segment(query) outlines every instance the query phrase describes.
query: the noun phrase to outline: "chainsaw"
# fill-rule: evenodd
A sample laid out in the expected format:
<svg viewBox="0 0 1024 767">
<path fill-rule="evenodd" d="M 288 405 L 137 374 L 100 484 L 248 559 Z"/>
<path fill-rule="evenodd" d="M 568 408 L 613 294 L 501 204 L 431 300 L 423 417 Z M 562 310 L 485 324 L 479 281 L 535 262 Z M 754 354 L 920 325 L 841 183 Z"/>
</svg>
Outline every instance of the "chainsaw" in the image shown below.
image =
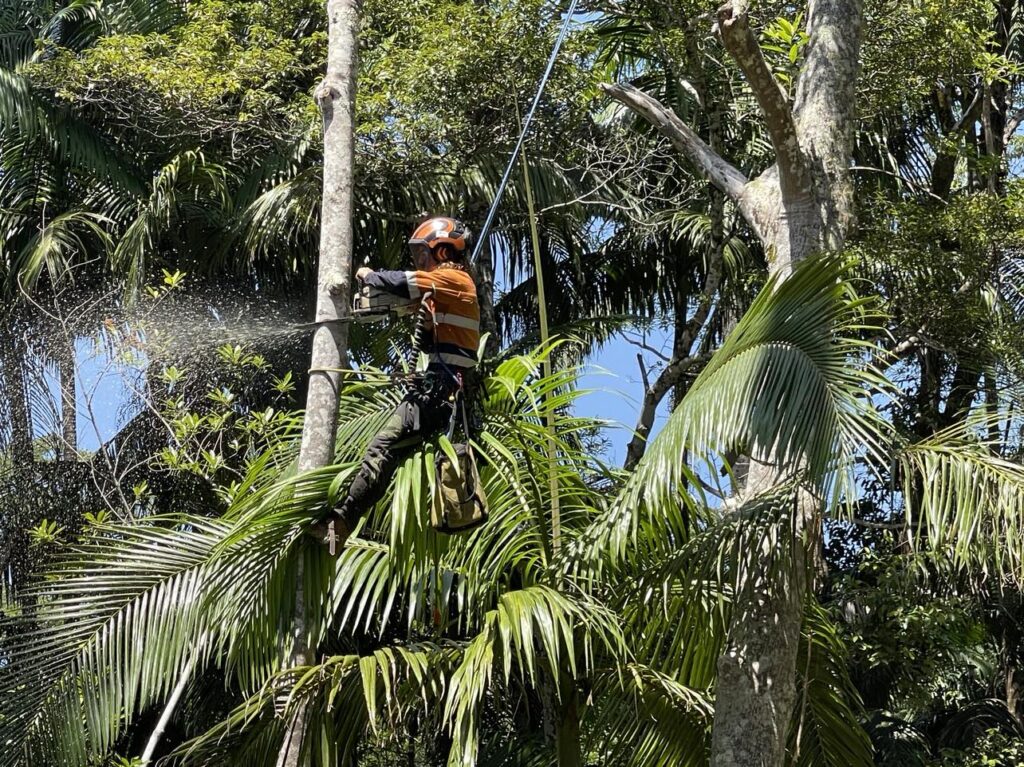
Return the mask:
<svg viewBox="0 0 1024 767">
<path fill-rule="evenodd" d="M 410 316 L 416 313 L 420 302 L 416 299 L 404 298 L 368 285 L 363 285 L 354 293 L 350 315 L 340 318 L 300 324 L 294 327 L 302 329 L 315 328 L 322 325 L 351 323 L 369 324 L 390 318 Z"/>
</svg>

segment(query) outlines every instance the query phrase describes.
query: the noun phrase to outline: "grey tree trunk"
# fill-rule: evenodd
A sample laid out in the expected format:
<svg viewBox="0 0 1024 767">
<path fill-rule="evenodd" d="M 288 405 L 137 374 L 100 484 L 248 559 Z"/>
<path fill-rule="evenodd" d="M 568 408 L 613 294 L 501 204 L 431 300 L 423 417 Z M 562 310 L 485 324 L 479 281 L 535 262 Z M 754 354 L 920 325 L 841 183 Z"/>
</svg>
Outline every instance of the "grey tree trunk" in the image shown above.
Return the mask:
<svg viewBox="0 0 1024 767">
<path fill-rule="evenodd" d="M 355 130 L 355 102 L 358 65 L 358 40 L 361 0 L 327 0 L 329 46 L 326 76 L 315 94 L 324 117 L 324 156 L 320 251 L 317 288 L 316 321 L 323 322 L 345 316 L 349 311 L 352 256 Z M 340 324 L 324 324 L 314 334 L 306 410 L 298 466 L 300 472 L 329 465 L 334 459 L 340 373 L 327 371 L 347 365 L 347 326 Z M 314 648 L 308 647 L 301 571 L 297 578 L 295 613 L 289 645 L 289 665 L 293 667 L 312 663 Z M 304 762 L 302 743 L 308 712 L 301 706 L 290 721 L 277 761 L 278 767 L 297 767 Z"/>
<path fill-rule="evenodd" d="M 73 461 L 77 460 L 77 396 L 76 359 L 74 339 L 61 337 L 57 342 L 63 345 L 59 352 L 58 362 L 61 396 L 61 429 L 62 433 L 60 453 L 60 460 Z"/>
<path fill-rule="evenodd" d="M 9 316 L 7 327 L 0 332 L 0 339 L 3 345 L 0 349 L 0 360 L 3 376 L 3 395 L 7 405 L 11 433 L 10 434 L 12 453 L 16 462 L 20 464 L 31 464 L 34 458 L 31 416 L 25 391 L 24 374 L 22 364 L 25 352 L 24 344 L 20 342 L 19 321 L 15 316 Z"/>
<path fill-rule="evenodd" d="M 788 567 L 768 577 L 758 570 L 738 574 L 738 588 L 725 647 L 717 662 L 716 704 L 712 734 L 712 764 L 716 767 L 780 767 L 785 764 L 789 731 L 797 703 L 796 667 L 808 581 L 806 540 L 820 509 L 819 501 L 808 491 L 799 491 L 795 505 Z M 744 495 L 753 496 L 768 490 L 784 479 L 784 472 L 779 466 L 749 458 Z M 781 553 L 766 551 L 757 561 L 769 561 Z"/>
<path fill-rule="evenodd" d="M 807 25 L 810 38 L 793 102 L 779 86 L 763 58 L 747 15 L 748 0 L 731 0 L 719 8 L 717 29 L 728 52 L 737 61 L 760 107 L 776 157 L 776 164 L 751 181 L 698 137 L 677 115 L 649 96 L 629 86 L 606 86 L 606 92 L 656 126 L 694 166 L 731 199 L 765 245 L 772 274 L 786 277 L 798 262 L 818 251 L 840 249 L 853 222 L 853 190 L 849 175 L 863 9 L 861 0 L 810 0 Z M 820 515 L 820 505 L 808 491 L 799 493 L 795 509 L 792 570 L 774 580 L 755 570 L 741 575 L 726 647 L 719 659 L 711 759 L 712 767 L 780 767 L 785 763 L 787 742 L 796 702 L 796 659 L 807 587 L 805 541 Z M 775 485 L 800 468 L 781 464 L 772 453 L 751 458 L 741 497 L 748 497 Z"/>
</svg>

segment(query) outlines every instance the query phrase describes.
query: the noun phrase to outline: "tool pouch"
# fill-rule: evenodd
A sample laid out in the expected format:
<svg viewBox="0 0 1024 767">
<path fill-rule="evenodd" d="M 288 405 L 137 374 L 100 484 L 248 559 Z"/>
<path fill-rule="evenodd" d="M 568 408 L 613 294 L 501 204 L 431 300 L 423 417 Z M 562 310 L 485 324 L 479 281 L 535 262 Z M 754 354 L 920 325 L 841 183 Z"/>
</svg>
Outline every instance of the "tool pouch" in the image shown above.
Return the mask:
<svg viewBox="0 0 1024 767">
<path fill-rule="evenodd" d="M 466 442 L 453 445 L 458 461 L 458 466 L 454 465 L 447 454 L 441 451 L 435 458 L 435 478 L 431 512 L 431 524 L 438 532 L 452 534 L 470 530 L 486 522 L 488 518 L 487 502 L 480 481 L 472 448 Z"/>
<path fill-rule="evenodd" d="M 478 473 L 474 452 L 470 443 L 464 399 L 459 395 L 448 434 L 449 440 L 453 434 L 457 413 L 461 411 L 467 442 L 452 444 L 457 462 L 453 462 L 447 451 L 439 451 L 435 459 L 435 472 L 431 511 L 431 524 L 438 532 L 452 534 L 470 530 L 486 522 L 488 518 L 487 500 Z"/>
</svg>

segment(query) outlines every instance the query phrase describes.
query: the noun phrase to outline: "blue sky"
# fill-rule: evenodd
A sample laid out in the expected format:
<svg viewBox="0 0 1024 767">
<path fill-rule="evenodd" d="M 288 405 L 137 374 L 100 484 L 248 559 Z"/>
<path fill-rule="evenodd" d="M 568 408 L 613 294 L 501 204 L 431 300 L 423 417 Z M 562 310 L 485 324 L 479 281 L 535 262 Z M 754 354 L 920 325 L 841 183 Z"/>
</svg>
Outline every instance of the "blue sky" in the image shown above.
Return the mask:
<svg viewBox="0 0 1024 767">
<path fill-rule="evenodd" d="M 587 365 L 579 383 L 580 388 L 592 391 L 578 401 L 578 414 L 607 420 L 614 423 L 608 430 L 609 449 L 606 459 L 612 463 L 621 466 L 639 411 L 643 393 L 640 371 L 636 355 L 643 353 L 648 372 L 652 370 L 658 360 L 655 355 L 617 337 L 597 353 Z M 656 329 L 647 335 L 646 344 L 662 350 L 667 354 L 671 352 L 671 336 L 666 332 Z M 659 409 L 654 428 L 655 434 L 667 419 L 669 398 L 667 396 Z"/>
<path fill-rule="evenodd" d="M 116 435 L 133 413 L 128 409 L 140 374 L 139 370 L 111 356 L 108 350 L 99 345 L 91 338 L 79 338 L 76 343 L 77 367 L 77 426 L 79 449 L 92 451 Z"/>
</svg>

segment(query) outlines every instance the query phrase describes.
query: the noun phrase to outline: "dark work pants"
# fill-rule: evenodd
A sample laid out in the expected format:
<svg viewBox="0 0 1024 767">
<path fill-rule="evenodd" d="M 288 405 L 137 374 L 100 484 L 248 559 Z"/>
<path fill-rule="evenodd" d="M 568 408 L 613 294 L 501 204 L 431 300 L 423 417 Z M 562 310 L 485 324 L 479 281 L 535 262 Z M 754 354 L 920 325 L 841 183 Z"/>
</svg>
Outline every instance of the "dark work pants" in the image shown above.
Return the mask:
<svg viewBox="0 0 1024 767">
<path fill-rule="evenodd" d="M 360 468 L 349 488 L 347 498 L 336 510 L 351 530 L 359 519 L 382 498 L 398 464 L 425 440 L 446 429 L 450 422 L 453 406 L 451 398 L 459 386 L 452 374 L 442 371 L 428 371 L 425 375 L 412 382 L 408 391 L 386 424 L 370 443 Z"/>
</svg>

